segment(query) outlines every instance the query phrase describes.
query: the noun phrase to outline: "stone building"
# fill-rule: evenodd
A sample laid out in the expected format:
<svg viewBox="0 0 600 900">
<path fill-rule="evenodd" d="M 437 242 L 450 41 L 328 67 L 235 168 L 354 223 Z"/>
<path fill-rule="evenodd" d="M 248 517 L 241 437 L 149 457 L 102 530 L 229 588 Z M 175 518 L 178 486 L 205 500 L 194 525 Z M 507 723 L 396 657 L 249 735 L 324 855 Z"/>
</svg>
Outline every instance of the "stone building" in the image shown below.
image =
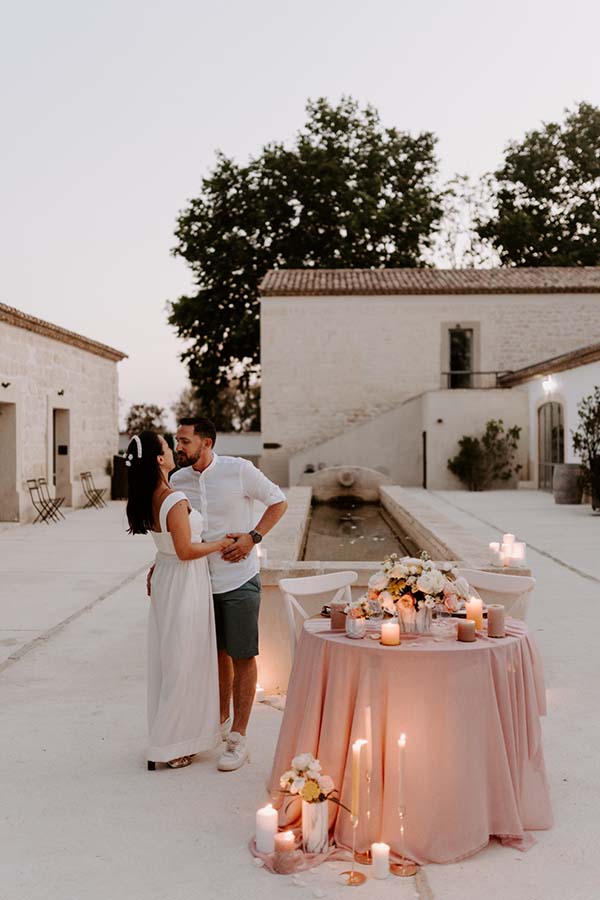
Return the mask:
<svg viewBox="0 0 600 900">
<path fill-rule="evenodd" d="M 579 425 L 578 404 L 585 398 L 593 394 L 596 387 L 600 385 L 600 342 L 531 365 L 503 376 L 499 380 L 502 388 L 511 388 L 514 393 L 525 392 L 528 404 L 528 436 L 530 467 L 530 476 L 535 486 L 549 490 L 552 486 L 553 469 L 555 464 L 580 462 L 573 449 L 572 435 Z"/>
<path fill-rule="evenodd" d="M 79 472 L 91 470 L 97 486 L 110 487 L 109 466 L 118 446 L 118 380 L 117 363 L 126 356 L 119 351 L 0 303 L 0 521 L 30 521 L 34 516 L 26 484 L 28 478 L 45 477 L 56 496 L 65 497 L 65 506 L 79 506 L 85 503 Z"/>
<path fill-rule="evenodd" d="M 261 316 L 263 469 L 282 484 L 297 484 L 307 467 L 356 464 L 382 470 L 398 483 L 441 489 L 461 487 L 447 468 L 447 459 L 456 453 L 459 437 L 480 431 L 491 417 L 524 429 L 519 454 L 522 481 L 538 479 L 536 439 L 530 435 L 528 390 L 516 390 L 501 377 L 600 340 L 600 268 L 525 268 L 480 270 L 387 269 L 375 270 L 281 270 L 268 273 L 261 284 Z"/>
</svg>

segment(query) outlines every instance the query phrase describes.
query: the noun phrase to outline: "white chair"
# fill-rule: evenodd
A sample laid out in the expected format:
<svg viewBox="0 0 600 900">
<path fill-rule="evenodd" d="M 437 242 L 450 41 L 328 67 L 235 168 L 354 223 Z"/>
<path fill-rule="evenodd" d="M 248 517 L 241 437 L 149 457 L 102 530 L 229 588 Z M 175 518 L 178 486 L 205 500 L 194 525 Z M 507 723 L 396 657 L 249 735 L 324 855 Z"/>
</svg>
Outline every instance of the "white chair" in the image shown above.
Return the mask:
<svg viewBox="0 0 600 900">
<path fill-rule="evenodd" d="M 485 603 L 496 603 L 504 606 L 506 615 L 523 620 L 526 620 L 528 601 L 536 583 L 535 578 L 529 576 L 507 575 L 472 569 L 458 568 L 457 573 L 466 579 L 472 587 L 476 589 Z"/>
<path fill-rule="evenodd" d="M 286 578 L 279 580 L 278 585 L 283 593 L 290 637 L 292 661 L 294 657 L 299 631 L 296 616 L 297 614 L 302 624 L 310 615 L 296 598 L 301 597 L 306 598 L 335 592 L 329 603 L 342 602 L 350 602 L 351 598 L 350 586 L 358 580 L 358 573 L 351 571 L 341 571 L 328 574 L 293 578 Z"/>
</svg>

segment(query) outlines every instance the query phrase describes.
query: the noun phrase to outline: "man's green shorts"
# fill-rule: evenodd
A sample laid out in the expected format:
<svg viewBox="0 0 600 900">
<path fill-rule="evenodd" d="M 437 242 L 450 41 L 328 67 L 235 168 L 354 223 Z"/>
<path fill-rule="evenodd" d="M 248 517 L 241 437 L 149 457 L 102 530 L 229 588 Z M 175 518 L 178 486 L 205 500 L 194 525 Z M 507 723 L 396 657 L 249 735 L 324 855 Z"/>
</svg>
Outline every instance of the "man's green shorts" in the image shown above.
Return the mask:
<svg viewBox="0 0 600 900">
<path fill-rule="evenodd" d="M 238 588 L 226 592 L 213 594 L 218 650 L 224 650 L 234 659 L 244 659 L 258 656 L 258 622 L 261 592 L 261 581 L 258 574 Z"/>
</svg>

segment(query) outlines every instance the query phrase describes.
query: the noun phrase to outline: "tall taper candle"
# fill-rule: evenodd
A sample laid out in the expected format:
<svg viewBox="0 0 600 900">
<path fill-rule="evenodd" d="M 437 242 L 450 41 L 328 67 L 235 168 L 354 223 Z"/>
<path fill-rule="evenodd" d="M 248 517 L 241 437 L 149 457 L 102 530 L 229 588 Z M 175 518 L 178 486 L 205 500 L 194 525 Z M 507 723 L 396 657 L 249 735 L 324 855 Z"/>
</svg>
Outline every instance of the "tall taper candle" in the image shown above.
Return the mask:
<svg viewBox="0 0 600 900">
<path fill-rule="evenodd" d="M 399 754 L 398 757 L 398 805 L 399 811 L 403 811 L 406 807 L 405 784 L 405 764 L 406 742 L 406 735 L 402 733 L 398 741 Z"/>
<path fill-rule="evenodd" d="M 351 815 L 357 818 L 359 814 L 360 792 L 360 769 L 361 751 L 362 747 L 367 741 L 363 739 L 359 739 L 354 742 L 352 746 L 353 755 L 352 762 L 352 782 L 351 805 Z"/>
<path fill-rule="evenodd" d="M 373 745 L 372 740 L 372 719 L 371 706 L 367 706 L 365 709 L 365 723 L 366 745 L 366 756 L 367 776 L 372 776 L 372 767 L 373 763 L 372 750 Z"/>
</svg>

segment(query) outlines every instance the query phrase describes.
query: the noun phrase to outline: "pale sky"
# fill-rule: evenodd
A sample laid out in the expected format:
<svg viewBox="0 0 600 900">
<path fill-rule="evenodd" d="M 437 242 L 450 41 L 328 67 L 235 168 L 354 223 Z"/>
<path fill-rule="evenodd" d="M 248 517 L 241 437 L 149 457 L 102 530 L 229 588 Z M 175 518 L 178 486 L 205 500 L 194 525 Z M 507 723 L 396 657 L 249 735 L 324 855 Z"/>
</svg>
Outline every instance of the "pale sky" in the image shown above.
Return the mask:
<svg viewBox="0 0 600 900">
<path fill-rule="evenodd" d="M 123 413 L 135 401 L 170 406 L 187 380 L 184 366 L 177 360 L 181 347 L 165 320 L 164 304 L 190 288 L 186 265 L 170 256 L 176 217 L 211 168 L 216 148 L 244 162 L 270 140 L 289 140 L 304 122 L 306 99 L 325 96 L 334 102 L 345 94 L 378 107 L 384 124 L 415 133 L 429 129 L 439 136 L 438 153 L 445 178 L 459 171 L 476 176 L 498 165 L 504 145 L 581 100 L 600 105 L 600 4 L 595 0 L 507 0 L 495 4 L 472 0 L 301 0 L 212 0 L 24 0 L 4 3 L 0 41 L 2 164 L 0 171 L 0 301 L 123 350 L 131 357 L 119 366 Z"/>
</svg>

